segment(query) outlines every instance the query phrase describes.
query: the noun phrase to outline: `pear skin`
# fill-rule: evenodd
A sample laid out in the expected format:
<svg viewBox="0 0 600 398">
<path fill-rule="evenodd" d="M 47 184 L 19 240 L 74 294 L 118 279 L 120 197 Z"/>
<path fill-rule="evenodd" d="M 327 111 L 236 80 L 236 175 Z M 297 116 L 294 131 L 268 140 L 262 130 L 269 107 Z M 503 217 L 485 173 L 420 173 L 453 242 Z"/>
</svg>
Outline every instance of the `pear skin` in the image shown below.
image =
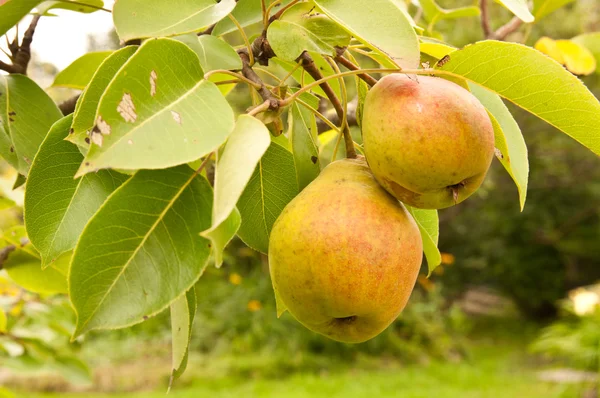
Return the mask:
<svg viewBox="0 0 600 398">
<path fill-rule="evenodd" d="M 276 295 L 298 321 L 311 330 L 341 342 L 358 343 L 371 339 L 388 327 L 398 316 L 405 306 L 414 287 L 422 260 L 422 239 L 415 221 L 402 204 L 384 190 L 377 182 L 368 167 L 363 157 L 337 161 L 327 166 L 317 178 L 289 203 L 275 223 L 270 236 L 269 263 L 272 282 Z"/>
<path fill-rule="evenodd" d="M 362 127 L 365 155 L 372 171 L 380 184 L 389 192 L 404 203 L 417 208 L 438 209 L 449 207 L 461 202 L 474 193 L 484 180 L 494 155 L 494 134 L 492 124 L 485 108 L 470 92 L 456 84 L 440 78 L 425 76 L 408 76 L 404 74 L 392 74 L 381 79 L 370 91 L 365 100 Z"/>
</svg>

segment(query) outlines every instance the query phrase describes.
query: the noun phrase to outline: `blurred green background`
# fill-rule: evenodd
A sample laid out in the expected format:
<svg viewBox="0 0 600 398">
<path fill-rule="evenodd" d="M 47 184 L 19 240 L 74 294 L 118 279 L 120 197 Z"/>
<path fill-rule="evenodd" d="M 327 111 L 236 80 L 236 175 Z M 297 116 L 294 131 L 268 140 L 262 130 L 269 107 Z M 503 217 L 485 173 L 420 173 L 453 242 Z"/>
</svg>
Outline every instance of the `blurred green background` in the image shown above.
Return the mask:
<svg viewBox="0 0 600 398">
<path fill-rule="evenodd" d="M 510 105 L 529 147 L 530 185 L 525 210 L 520 213 L 516 187 L 497 161 L 482 187 L 468 202 L 440 212 L 440 246 L 445 261 L 428 280 L 422 276 L 408 305 L 398 320 L 377 338 L 358 346 L 332 342 L 303 328 L 288 313 L 277 319 L 266 259 L 236 241 L 229 247 L 222 269 L 209 268 L 196 287 L 198 305 L 188 370 L 169 394 L 176 397 L 499 397 L 597 397 L 600 368 L 600 316 L 596 288 L 592 286 L 600 279 L 600 161 L 593 153 L 543 122 Z M 159 397 L 165 394 L 170 376 L 170 323 L 166 312 L 130 329 L 93 333 L 69 347 L 67 335 L 58 336 L 57 352 L 72 351 L 92 370 L 89 378 L 83 364 L 58 363 L 53 368 L 0 359 L 0 384 L 11 388 L 18 397 L 68 397 L 72 396 Z M 540 36 L 566 40 L 584 32 L 600 31 L 600 4 L 595 0 L 580 0 L 552 14 L 531 29 L 524 28 L 508 39 L 533 45 Z M 42 299 L 34 295 L 22 295 L 13 316 L 22 318 L 23 326 L 41 332 L 50 320 L 69 326 L 72 317 L 63 298 Z M 440 22 L 436 26 L 447 42 L 460 46 L 483 38 L 478 17 Z M 512 17 L 498 6 L 491 6 L 492 26 L 497 27 Z M 600 72 L 581 79 L 600 98 Z M 243 111 L 247 93 L 243 87 L 229 94 Z M 35 73 L 48 76 L 57 71 L 50 66 L 37 64 Z M 472 1 L 438 1 L 444 7 L 471 5 Z M 0 293 L 14 301 L 17 293 L 0 284 Z M 19 215 L 0 213 L 3 226 Z M 90 51 L 106 39 L 90 38 Z M 69 97 L 69 92 L 54 92 L 55 97 Z"/>
</svg>

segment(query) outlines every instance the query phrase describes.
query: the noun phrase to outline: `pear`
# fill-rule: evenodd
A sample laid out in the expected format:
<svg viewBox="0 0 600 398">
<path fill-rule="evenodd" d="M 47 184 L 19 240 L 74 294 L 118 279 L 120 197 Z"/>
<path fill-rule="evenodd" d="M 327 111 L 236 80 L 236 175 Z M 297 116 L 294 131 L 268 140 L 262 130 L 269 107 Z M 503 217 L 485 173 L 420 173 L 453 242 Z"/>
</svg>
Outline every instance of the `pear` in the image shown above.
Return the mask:
<svg viewBox="0 0 600 398">
<path fill-rule="evenodd" d="M 469 91 L 454 83 L 440 78 L 425 76 L 408 76 L 404 74 L 392 74 L 381 79 L 370 91 L 365 100 L 362 127 L 365 155 L 372 171 L 380 184 L 389 192 L 404 203 L 417 208 L 432 209 L 446 208 L 461 202 L 474 193 L 484 180 L 494 154 L 494 134 L 492 124 L 485 108 Z"/>
<path fill-rule="evenodd" d="M 289 203 L 274 224 L 270 237 L 269 252 L 270 273 L 276 296 L 295 318 L 307 328 L 335 340 L 348 343 L 364 342 L 379 334 L 393 322 L 404 308 L 414 287 L 422 260 L 422 242 L 419 230 L 413 218 L 403 205 L 385 191 L 375 180 L 364 158 L 339 160 L 327 166 L 317 178 Z"/>
</svg>

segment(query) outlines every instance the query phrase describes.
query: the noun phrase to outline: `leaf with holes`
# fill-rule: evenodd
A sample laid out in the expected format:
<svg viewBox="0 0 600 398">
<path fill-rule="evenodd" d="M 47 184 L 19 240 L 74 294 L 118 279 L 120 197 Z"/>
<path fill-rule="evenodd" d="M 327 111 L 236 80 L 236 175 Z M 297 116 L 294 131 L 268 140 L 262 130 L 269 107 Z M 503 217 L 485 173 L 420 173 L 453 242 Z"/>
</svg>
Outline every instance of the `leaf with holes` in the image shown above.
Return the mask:
<svg viewBox="0 0 600 398">
<path fill-rule="evenodd" d="M 529 23 L 533 22 L 535 18 L 528 8 L 528 4 L 527 0 L 499 0 L 497 1 L 510 11 L 525 23 Z"/>
<path fill-rule="evenodd" d="M 236 0 L 223 0 L 216 4 L 214 0 L 182 0 L 165 2 L 164 0 L 120 0 L 115 3 L 113 11 L 113 21 L 120 39 L 126 41 L 137 38 L 166 37 L 179 35 L 187 33 L 198 32 L 226 17 L 234 8 L 236 4 Z"/>
<path fill-rule="evenodd" d="M 282 18 L 270 24 L 267 33 L 267 38 L 272 48 L 279 58 L 288 61 L 295 61 L 305 50 L 327 55 L 335 55 L 337 47 L 346 47 L 351 39 L 347 32 L 327 16 L 311 12 L 315 7 L 309 3 L 300 3 L 285 12 Z"/>
<path fill-rule="evenodd" d="M 420 59 L 419 46 L 417 36 L 409 19 L 393 0 L 373 0 L 366 2 L 362 0 L 315 0 L 314 3 L 327 15 L 337 22 L 356 38 L 376 51 L 388 57 L 402 68 L 418 68 Z"/>
<path fill-rule="evenodd" d="M 428 275 L 431 275 L 434 269 L 441 264 L 441 255 L 437 246 L 439 237 L 439 222 L 437 210 L 418 209 L 405 205 L 407 209 L 412 215 L 418 225 L 421 235 L 423 243 L 423 250 L 427 259 L 428 269 Z"/>
<path fill-rule="evenodd" d="M 292 146 L 298 185 L 300 191 L 313 181 L 320 173 L 320 168 L 318 156 L 317 135 L 317 128 L 315 116 L 312 112 L 296 103 L 294 103 L 291 108 L 289 120 L 289 133 Z"/>
<path fill-rule="evenodd" d="M 6 0 L 4 1 L 0 1 L 0 15 L 3 15 L 0 19 L 0 36 L 2 36 L 11 28 L 15 25 L 43 0 Z"/>
<path fill-rule="evenodd" d="M 30 240 L 40 252 L 42 259 L 42 267 L 45 268 L 57 259 L 61 254 L 74 248 L 85 225 L 108 196 L 128 178 L 113 171 L 106 170 L 86 175 L 78 179 L 73 178 L 83 158 L 76 146 L 64 140 L 69 130 L 72 120 L 72 115 L 59 120 L 51 129 L 34 160 L 26 185 L 24 210 L 27 232 Z"/>
<path fill-rule="evenodd" d="M 109 55 L 113 54 L 113 51 L 101 51 L 99 52 L 90 52 L 77 59 L 62 71 L 57 74 L 54 81 L 53 86 L 58 87 L 65 87 L 83 90 L 89 84 L 98 68 Z"/>
<path fill-rule="evenodd" d="M 272 142 L 255 169 L 250 180 L 240 198 L 237 205 L 242 217 L 242 223 L 238 235 L 249 247 L 266 254 L 268 250 L 270 232 L 275 221 L 284 208 L 299 192 L 296 177 L 293 155 L 285 148 L 276 142 Z"/>
<path fill-rule="evenodd" d="M 79 99 L 75 109 L 72 129 L 66 140 L 76 144 L 87 151 L 90 141 L 89 136 L 95 124 L 97 108 L 101 97 L 117 72 L 133 54 L 137 50 L 137 46 L 128 46 L 114 52 L 102 62 L 93 75 L 91 80 Z"/>
<path fill-rule="evenodd" d="M 195 316 L 197 306 L 195 288 L 192 288 L 172 303 L 170 308 L 171 312 L 172 346 L 172 373 L 168 388 L 171 388 L 173 382 L 181 376 L 187 367 L 189 348 L 192 332 L 193 323 Z"/>
<path fill-rule="evenodd" d="M 76 176 L 106 168 L 114 168 L 127 170 L 164 168 L 194 161 L 213 151 L 223 143 L 234 128 L 234 117 L 233 110 L 214 83 L 203 80 L 203 73 L 195 53 L 182 42 L 171 39 L 147 40 L 122 67 L 109 84 L 101 98 L 91 135 L 91 146 Z"/>
<path fill-rule="evenodd" d="M 210 250 L 210 242 L 198 235 L 210 226 L 212 207 L 212 190 L 206 179 L 198 175 L 186 165 L 163 170 L 143 170 L 138 172 L 111 195 L 89 222 L 82 233 L 74 253 L 69 276 L 69 294 L 77 315 L 76 336 L 93 329 L 119 328 L 136 324 L 168 307 L 178 297 L 191 288 L 200 277 L 208 261 Z"/>
<path fill-rule="evenodd" d="M 32 161 L 40 145 L 53 123 L 62 117 L 62 114 L 54 102 L 37 84 L 27 77 L 22 75 L 12 75 L 6 76 L 0 75 L 0 155 L 23 175 L 27 175 Z"/>
<path fill-rule="evenodd" d="M 204 73 L 215 70 L 242 70 L 242 65 L 241 59 L 233 47 L 226 42 L 214 36 L 208 35 L 197 36 L 192 34 L 176 37 L 176 39 L 181 41 L 190 47 L 197 55 Z M 233 78 L 229 75 L 229 79 Z"/>
<path fill-rule="evenodd" d="M 600 154 L 600 103 L 581 81 L 564 69 L 561 65 L 534 49 L 518 44 L 493 41 L 482 41 L 452 53 L 449 61 L 438 67 L 433 73 L 460 77 L 484 87 L 496 93 L 559 129 L 597 154 Z"/>
<path fill-rule="evenodd" d="M 202 234 L 213 241 L 216 267 L 222 265 L 222 252 L 225 246 L 237 233 L 240 225 L 240 217 L 236 210 L 236 204 L 240 198 L 261 158 L 262 158 L 270 144 L 270 135 L 268 130 L 262 122 L 252 116 L 240 115 L 233 132 L 230 136 L 222 153 L 219 157 L 215 173 L 214 194 L 214 202 L 211 228 Z M 218 228 L 227 221 L 223 228 Z M 231 213 L 236 212 L 237 216 Z"/>
</svg>

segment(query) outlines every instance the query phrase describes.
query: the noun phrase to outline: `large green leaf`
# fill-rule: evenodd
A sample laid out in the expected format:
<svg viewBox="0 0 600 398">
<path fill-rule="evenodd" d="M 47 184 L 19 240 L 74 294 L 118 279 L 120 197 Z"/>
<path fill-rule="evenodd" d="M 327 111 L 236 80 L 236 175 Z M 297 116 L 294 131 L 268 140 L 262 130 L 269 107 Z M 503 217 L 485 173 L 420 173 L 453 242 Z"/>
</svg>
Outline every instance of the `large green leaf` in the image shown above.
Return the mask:
<svg viewBox="0 0 600 398">
<path fill-rule="evenodd" d="M 239 200 L 237 205 L 242 217 L 242 223 L 238 235 L 248 246 L 262 253 L 267 253 L 269 240 L 270 232 L 275 221 L 284 208 L 299 192 L 297 182 L 293 156 L 287 149 L 273 141 L 254 171 L 251 178 Z"/>
<path fill-rule="evenodd" d="M 42 14 L 52 9 L 62 9 L 84 13 L 91 13 L 97 11 L 104 6 L 103 0 L 79 0 L 75 2 L 70 2 L 69 0 L 63 1 L 56 1 L 46 1 L 41 4 L 38 9 Z"/>
<path fill-rule="evenodd" d="M 292 147 L 299 190 L 302 190 L 320 174 L 320 166 L 318 157 L 317 134 L 317 128 L 315 116 L 311 111 L 304 107 L 300 107 L 299 103 L 294 103 L 291 108 L 289 120 L 290 126 L 290 139 Z"/>
<path fill-rule="evenodd" d="M 74 176 L 83 158 L 76 146 L 64 140 L 68 133 L 72 120 L 72 114 L 54 124 L 35 158 L 27 181 L 24 208 L 26 225 L 29 238 L 41 254 L 43 268 L 49 265 L 61 254 L 74 248 L 85 225 L 108 196 L 113 191 L 125 181 L 126 177 L 113 171 L 104 171 L 88 174 L 76 180 Z"/>
<path fill-rule="evenodd" d="M 600 74 L 600 32 L 596 32 L 594 33 L 589 33 L 580 35 L 573 38 L 572 41 L 588 49 L 593 55 L 597 62 L 596 73 Z"/>
<path fill-rule="evenodd" d="M 189 46 L 198 56 L 202 68 L 205 73 L 211 71 L 220 69 L 223 70 L 238 70 L 242 69 L 242 63 L 239 56 L 233 47 L 226 42 L 214 36 L 208 35 L 197 36 L 193 34 L 178 36 L 177 39 Z"/>
<path fill-rule="evenodd" d="M 336 52 L 336 47 L 346 47 L 351 39 L 347 32 L 331 19 L 324 15 L 310 12 L 315 8 L 309 3 L 300 3 L 293 7 L 284 14 L 282 18 L 270 24 L 267 33 L 267 37 L 272 48 L 279 58 L 288 61 L 295 61 L 305 50 L 333 56 Z"/>
<path fill-rule="evenodd" d="M 373 49 L 387 55 L 392 60 L 402 68 L 418 68 L 420 59 L 419 46 L 417 36 L 410 21 L 400 7 L 391 0 L 315 0 L 314 2 L 323 12 L 336 21 L 357 39 L 368 45 Z"/>
<path fill-rule="evenodd" d="M 233 12 L 231 13 L 242 27 L 245 27 L 262 21 L 262 11 L 261 0 L 238 0 Z M 214 35 L 218 36 L 236 31 L 237 28 L 233 21 L 228 18 L 226 18 L 217 23 L 212 33 Z M 279 6 L 275 6 L 271 15 L 280 8 L 290 3 L 293 0 L 284 0 L 279 3 Z M 267 6 L 278 0 L 264 0 Z"/>
<path fill-rule="evenodd" d="M 105 59 L 113 53 L 113 51 L 102 51 L 98 52 L 91 52 L 84 55 L 73 62 L 56 76 L 53 85 L 59 87 L 65 87 L 83 90 L 91 81 L 96 71 Z"/>
<path fill-rule="evenodd" d="M 435 0 L 420 0 L 420 4 L 422 8 L 424 17 L 431 23 L 446 19 L 452 19 L 476 16 L 480 16 L 480 9 L 476 6 L 472 6 L 450 9 L 446 9 L 439 6 Z"/>
<path fill-rule="evenodd" d="M 496 93 L 554 126 L 590 149 L 596 154 L 600 154 L 600 103 L 581 81 L 567 71 L 559 64 L 536 50 L 519 44 L 494 41 L 483 41 L 468 46 L 451 54 L 450 60 L 439 67 L 434 73 L 458 76 L 484 87 Z"/>
<path fill-rule="evenodd" d="M 0 75 L 0 155 L 4 158 L 23 175 L 27 175 L 31 163 L 40 145 L 53 123 L 62 117 L 62 113 L 51 99 L 37 84 L 27 77 L 22 75 L 14 75 L 4 76 Z"/>
<path fill-rule="evenodd" d="M 212 24 L 217 22 L 227 16 L 234 8 L 236 4 L 235 0 L 223 0 L 216 4 L 214 0 L 173 0 L 169 1 L 159 0 L 120 0 L 115 3 L 113 11 L 113 18 L 115 27 L 120 38 L 125 41 L 137 38 L 143 38 L 173 36 L 200 31 Z"/>
<path fill-rule="evenodd" d="M 170 381 L 170 387 L 174 381 L 181 376 L 187 367 L 189 348 L 192 332 L 193 323 L 195 316 L 197 306 L 195 289 L 193 286 L 191 289 L 172 303 L 170 308 L 171 312 L 172 346 L 172 375 Z"/>
<path fill-rule="evenodd" d="M 15 25 L 43 0 L 5 0 L 0 2 L 0 36 L 4 35 L 9 29 Z"/>
<path fill-rule="evenodd" d="M 570 3 L 574 2 L 576 0 L 533 0 L 533 14 L 536 20 L 539 20 Z"/>
<path fill-rule="evenodd" d="M 509 10 L 520 19 L 525 23 L 529 23 L 533 22 L 535 18 L 530 11 L 528 7 L 527 0 L 496 0 L 501 4 Z"/>
<path fill-rule="evenodd" d="M 439 222 L 437 210 L 431 210 L 414 208 L 406 205 L 407 210 L 411 213 L 419 228 L 423 243 L 423 250 L 427 259 L 428 269 L 428 273 L 430 276 L 434 269 L 441 264 L 441 255 L 437 246 L 439 237 Z"/>
<path fill-rule="evenodd" d="M 253 172 L 261 158 L 265 153 L 271 142 L 269 131 L 263 123 L 254 117 L 246 115 L 241 115 L 236 123 L 236 127 L 228 140 L 223 153 L 219 157 L 215 173 L 214 196 L 214 202 L 211 229 L 202 234 L 213 241 L 213 249 L 215 253 L 215 262 L 217 267 L 222 264 L 222 252 L 224 247 L 235 235 L 239 228 L 240 216 L 232 214 L 235 210 L 238 201 L 252 176 Z M 228 223 L 223 228 L 219 228 L 227 219 Z"/>
<path fill-rule="evenodd" d="M 95 124 L 98 105 L 101 97 L 117 72 L 133 54 L 137 50 L 137 46 L 127 46 L 114 52 L 103 61 L 97 69 L 87 87 L 81 96 L 77 104 L 74 114 L 72 129 L 67 139 L 72 142 L 83 148 L 87 148 L 90 142 L 89 138 L 91 131 Z"/>
<path fill-rule="evenodd" d="M 69 291 L 71 300 L 77 314 L 76 336 L 93 329 L 126 327 L 138 323 L 168 307 L 174 300 L 192 287 L 202 274 L 210 255 L 209 242 L 198 234 L 210 227 L 212 207 L 212 190 L 205 178 L 199 176 L 186 165 L 173 168 L 153 171 L 143 170 L 138 172 L 111 195 L 85 227 L 75 250 L 69 276 Z"/>
<path fill-rule="evenodd" d="M 42 271 L 40 258 L 21 248 L 19 248 L 10 254 L 8 258 L 4 263 L 4 268 L 13 281 L 20 286 L 25 289 L 35 293 L 48 294 L 63 293 L 67 293 L 67 279 L 68 267 L 71 256 L 71 253 L 66 253 L 58 259 L 52 266 Z"/>
<path fill-rule="evenodd" d="M 109 84 L 101 98 L 96 115 L 96 124 L 91 135 L 91 146 L 76 176 L 106 168 L 117 168 L 126 170 L 166 168 L 196 160 L 219 147 L 235 127 L 233 110 L 214 83 L 203 80 L 203 73 L 195 53 L 180 41 L 169 39 L 147 40 L 123 66 Z"/>
<path fill-rule="evenodd" d="M 520 201 L 521 210 L 523 210 L 526 201 L 529 170 L 528 154 L 526 145 L 520 129 L 509 110 L 497 95 L 470 82 L 469 87 L 472 92 L 486 108 L 491 115 L 492 122 L 494 126 L 496 156 L 502 164 L 514 181 L 518 190 Z"/>
</svg>

